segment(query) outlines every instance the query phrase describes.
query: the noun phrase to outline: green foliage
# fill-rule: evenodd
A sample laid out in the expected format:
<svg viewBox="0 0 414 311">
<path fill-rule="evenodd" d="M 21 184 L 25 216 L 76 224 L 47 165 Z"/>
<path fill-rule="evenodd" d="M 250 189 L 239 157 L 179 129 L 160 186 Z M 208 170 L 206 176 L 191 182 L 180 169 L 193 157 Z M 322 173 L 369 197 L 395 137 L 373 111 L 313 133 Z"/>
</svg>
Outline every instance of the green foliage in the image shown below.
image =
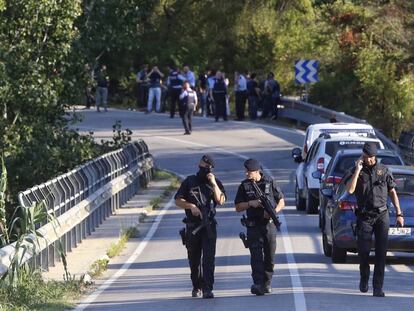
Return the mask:
<svg viewBox="0 0 414 311">
<path fill-rule="evenodd" d="M 11 286 L 3 282 L 0 282 L 0 311 L 15 310 L 20 310 L 24 311 L 35 310 L 66 310 L 74 305 L 73 301 L 78 298 L 84 292 L 84 288 L 79 281 L 64 282 L 50 281 L 47 282 L 42 279 L 40 271 L 30 272 L 22 271 L 21 276 L 15 286 Z"/>
<path fill-rule="evenodd" d="M 113 126 L 113 135 L 112 140 L 107 141 L 103 140 L 101 142 L 103 147 L 108 150 L 113 150 L 122 148 L 131 143 L 132 137 L 132 131 L 129 129 L 122 130 L 122 123 L 120 120 L 116 120 L 115 124 Z"/>
<path fill-rule="evenodd" d="M 92 263 L 92 264 L 90 267 L 89 272 L 92 278 L 94 278 L 98 277 L 104 273 L 107 269 L 107 268 L 109 261 L 108 259 L 99 259 Z"/>
<path fill-rule="evenodd" d="M 131 238 L 137 237 L 139 233 L 138 229 L 135 227 L 130 227 L 126 229 L 124 228 L 121 229 L 120 236 L 119 240 L 115 243 L 112 243 L 108 249 L 106 253 L 109 258 L 112 258 L 120 254 L 120 253 L 124 248 L 127 241 Z"/>
</svg>

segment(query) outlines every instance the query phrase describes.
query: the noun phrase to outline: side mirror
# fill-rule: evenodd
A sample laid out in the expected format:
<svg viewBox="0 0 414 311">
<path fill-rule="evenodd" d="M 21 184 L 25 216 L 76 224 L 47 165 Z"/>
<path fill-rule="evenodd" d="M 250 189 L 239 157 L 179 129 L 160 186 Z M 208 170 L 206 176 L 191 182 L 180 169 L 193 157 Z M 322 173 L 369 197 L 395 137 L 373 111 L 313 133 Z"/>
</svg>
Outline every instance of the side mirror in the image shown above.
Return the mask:
<svg viewBox="0 0 414 311">
<path fill-rule="evenodd" d="M 330 199 L 331 198 L 333 197 L 333 190 L 330 188 L 324 188 L 320 190 L 323 196 L 324 196 Z"/>
<path fill-rule="evenodd" d="M 317 170 L 318 171 L 314 171 L 312 174 L 312 176 L 313 178 L 321 180 L 322 176 L 322 173 L 321 172 Z"/>
<path fill-rule="evenodd" d="M 297 147 L 292 150 L 292 157 L 296 163 L 299 163 L 303 161 L 302 154 L 302 150 L 299 148 Z"/>
</svg>

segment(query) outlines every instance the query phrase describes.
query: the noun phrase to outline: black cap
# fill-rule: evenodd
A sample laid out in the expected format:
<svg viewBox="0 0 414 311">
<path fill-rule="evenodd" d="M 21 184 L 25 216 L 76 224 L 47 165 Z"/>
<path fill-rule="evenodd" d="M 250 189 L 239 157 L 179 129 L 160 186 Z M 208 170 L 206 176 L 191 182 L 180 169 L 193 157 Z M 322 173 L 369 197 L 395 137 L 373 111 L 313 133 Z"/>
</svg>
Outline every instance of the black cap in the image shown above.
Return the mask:
<svg viewBox="0 0 414 311">
<path fill-rule="evenodd" d="M 246 160 L 244 163 L 245 168 L 249 171 L 257 171 L 261 170 L 261 166 L 259 162 L 255 159 L 249 158 L 251 159 Z"/>
<path fill-rule="evenodd" d="M 364 153 L 370 157 L 376 156 L 377 154 L 377 148 L 376 143 L 372 142 L 366 142 L 364 145 L 362 150 L 363 152 Z"/>
<path fill-rule="evenodd" d="M 209 155 L 206 154 L 202 156 L 201 160 L 207 164 L 214 168 L 214 162 L 213 158 Z"/>
</svg>

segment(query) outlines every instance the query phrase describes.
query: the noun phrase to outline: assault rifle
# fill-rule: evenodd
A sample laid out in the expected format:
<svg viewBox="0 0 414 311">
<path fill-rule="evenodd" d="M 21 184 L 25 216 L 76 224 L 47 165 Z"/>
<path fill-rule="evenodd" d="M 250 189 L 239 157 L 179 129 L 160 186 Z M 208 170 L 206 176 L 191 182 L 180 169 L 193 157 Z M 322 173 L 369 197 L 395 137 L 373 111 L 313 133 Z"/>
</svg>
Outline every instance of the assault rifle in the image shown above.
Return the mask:
<svg viewBox="0 0 414 311">
<path fill-rule="evenodd" d="M 268 213 L 276 227 L 277 231 L 280 231 L 281 222 L 280 222 L 278 217 L 274 209 L 274 207 L 269 199 L 258 186 L 256 182 L 252 181 L 252 184 L 257 198 L 260 202 L 266 212 Z"/>
<path fill-rule="evenodd" d="M 205 228 L 207 233 L 207 236 L 209 239 L 213 237 L 213 233 L 212 230 L 211 225 L 214 220 L 213 221 L 214 213 L 214 208 L 207 209 L 205 202 L 204 203 L 202 197 L 200 194 L 200 198 L 192 191 L 190 191 L 191 195 L 196 199 L 197 203 L 196 205 L 200 210 L 202 214 L 201 224 L 195 228 L 192 232 L 193 235 L 196 235 L 201 229 Z M 201 191 L 198 192 L 201 194 Z"/>
</svg>

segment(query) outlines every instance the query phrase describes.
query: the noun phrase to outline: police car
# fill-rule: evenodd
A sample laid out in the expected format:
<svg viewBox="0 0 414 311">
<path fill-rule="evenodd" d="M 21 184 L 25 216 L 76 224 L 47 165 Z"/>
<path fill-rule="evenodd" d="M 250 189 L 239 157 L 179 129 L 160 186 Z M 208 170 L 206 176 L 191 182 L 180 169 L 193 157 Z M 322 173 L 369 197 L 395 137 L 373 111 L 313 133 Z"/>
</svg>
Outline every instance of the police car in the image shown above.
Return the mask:
<svg viewBox="0 0 414 311">
<path fill-rule="evenodd" d="M 319 197 L 320 179 L 331 159 L 338 150 L 351 149 L 360 149 L 367 142 L 372 142 L 376 143 L 378 149 L 384 149 L 384 145 L 373 133 L 367 132 L 340 132 L 336 133 L 333 132 L 329 133 L 322 133 L 313 143 L 303 160 L 300 148 L 295 148 L 291 151 L 295 162 L 300 163 L 296 171 L 296 176 L 295 197 L 297 210 L 305 210 L 309 214 L 318 214 Z"/>
<path fill-rule="evenodd" d="M 320 123 L 309 125 L 306 131 L 304 141 L 302 152 L 303 152 L 302 157 L 305 158 L 312 144 L 321 134 L 326 133 L 326 134 L 343 132 L 346 133 L 366 133 L 371 135 L 375 135 L 375 131 L 373 127 L 369 124 L 357 123 L 343 123 L 339 122 L 337 123 Z"/>
</svg>

